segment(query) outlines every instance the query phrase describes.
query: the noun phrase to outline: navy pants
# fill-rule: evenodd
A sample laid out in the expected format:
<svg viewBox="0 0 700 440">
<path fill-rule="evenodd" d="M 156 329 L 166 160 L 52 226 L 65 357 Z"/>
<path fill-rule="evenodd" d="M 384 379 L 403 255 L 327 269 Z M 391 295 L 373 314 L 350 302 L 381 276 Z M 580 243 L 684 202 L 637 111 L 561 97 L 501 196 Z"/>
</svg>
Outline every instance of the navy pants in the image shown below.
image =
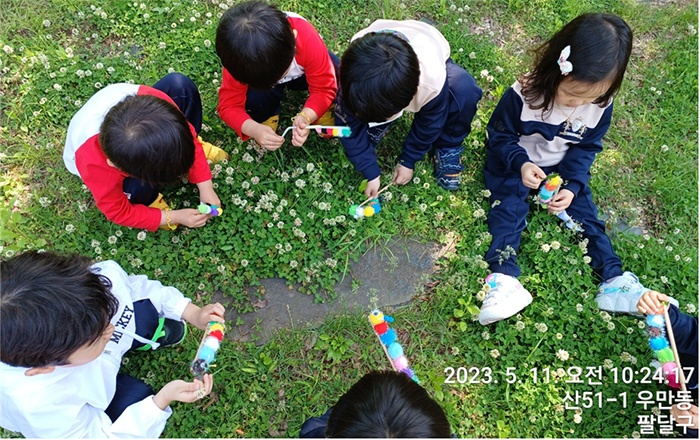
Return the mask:
<svg viewBox="0 0 700 440">
<path fill-rule="evenodd" d="M 116 379 L 116 390 L 115 395 L 109 405 L 105 412 L 113 422 L 118 418 L 127 407 L 144 399 L 154 393 L 151 386 L 140 380 L 125 374 L 119 373 Z M 152 338 L 157 328 L 159 320 L 159 314 L 149 299 L 134 302 L 134 314 L 136 329 L 136 334 L 148 339 Z M 134 340 L 131 349 L 137 348 L 145 344 Z"/>
<path fill-rule="evenodd" d="M 526 225 L 526 217 L 531 207 L 527 199 L 531 190 L 523 185 L 521 176 L 513 173 L 503 175 L 492 172 L 486 165 L 484 169 L 485 186 L 491 193 L 490 199 L 492 206 L 488 214 L 487 221 L 492 240 L 490 247 L 485 256 L 491 271 L 516 277 L 520 276 L 520 269 L 517 265 L 516 260 L 522 233 Z M 566 212 L 584 228 L 583 236 L 588 239 L 587 254 L 591 259 L 590 265 L 598 278 L 603 281 L 623 274 L 621 259 L 615 254 L 610 240 L 605 231 L 605 223 L 598 219 L 597 208 L 593 202 L 590 187 L 586 185 L 573 200 Z M 547 174 L 557 171 L 557 166 L 541 168 Z M 552 221 L 560 221 L 554 217 Z M 496 200 L 499 204 L 493 205 Z"/>
<path fill-rule="evenodd" d="M 190 124 L 192 124 L 197 133 L 201 132 L 202 122 L 202 109 L 201 98 L 197 87 L 191 79 L 180 73 L 175 72 L 167 74 L 152 87 L 163 92 L 171 98 L 182 112 Z M 137 204 L 149 205 L 155 201 L 160 191 L 159 187 L 133 177 L 127 177 L 123 183 L 123 190 L 128 196 L 130 203 Z"/>
<path fill-rule="evenodd" d="M 465 69 L 452 61 L 452 59 L 448 59 L 446 63 L 446 84 L 448 88 L 449 98 L 448 114 L 440 135 L 433 143 L 434 149 L 462 148 L 462 143 L 471 131 L 471 124 L 477 110 L 477 104 L 483 95 L 475 80 Z M 385 136 L 395 121 L 368 128 L 368 137 L 372 146 L 376 147 L 381 139 Z"/>
<path fill-rule="evenodd" d="M 263 122 L 272 116 L 280 114 L 281 110 L 281 103 L 285 89 L 296 91 L 301 91 L 308 90 L 308 83 L 306 79 L 306 74 L 293 80 L 284 83 L 278 84 L 269 90 L 256 90 L 248 87 L 246 98 L 245 108 L 248 115 L 255 121 L 259 123 Z M 340 62 L 336 55 L 329 51 L 329 55 L 336 69 L 336 77 L 338 67 Z M 320 118 L 323 115 L 316 115 Z"/>
</svg>

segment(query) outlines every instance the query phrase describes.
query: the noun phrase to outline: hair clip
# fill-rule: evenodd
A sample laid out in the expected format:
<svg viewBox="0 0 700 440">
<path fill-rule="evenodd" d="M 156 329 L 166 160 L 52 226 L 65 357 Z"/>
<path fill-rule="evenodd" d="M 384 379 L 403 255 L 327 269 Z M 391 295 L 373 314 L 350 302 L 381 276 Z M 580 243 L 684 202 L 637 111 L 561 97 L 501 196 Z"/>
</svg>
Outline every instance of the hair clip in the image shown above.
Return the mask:
<svg viewBox="0 0 700 440">
<path fill-rule="evenodd" d="M 558 60 L 557 61 L 557 65 L 558 63 L 562 75 L 565 76 L 573 71 L 573 67 L 572 63 L 567 60 L 570 55 L 571 49 L 570 45 L 567 45 L 561 52 Z"/>
</svg>

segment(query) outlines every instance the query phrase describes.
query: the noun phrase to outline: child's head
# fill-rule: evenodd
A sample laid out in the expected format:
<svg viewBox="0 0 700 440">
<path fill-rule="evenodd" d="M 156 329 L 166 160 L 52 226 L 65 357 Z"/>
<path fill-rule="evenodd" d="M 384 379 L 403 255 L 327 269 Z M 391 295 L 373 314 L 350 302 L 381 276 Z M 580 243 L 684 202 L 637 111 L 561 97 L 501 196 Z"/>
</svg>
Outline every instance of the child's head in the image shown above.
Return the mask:
<svg viewBox="0 0 700 440">
<path fill-rule="evenodd" d="M 153 184 L 163 184 L 172 183 L 188 172 L 194 162 L 194 139 L 187 120 L 180 110 L 174 105 L 160 98 L 149 95 L 132 95 L 126 97 L 109 110 L 100 126 L 99 141 L 102 149 L 107 157 L 116 167 L 132 176 Z"/>
<path fill-rule="evenodd" d="M 215 47 L 224 68 L 238 81 L 255 89 L 270 89 L 284 76 L 294 59 L 296 42 L 294 33 L 286 15 L 277 8 L 262 1 L 248 1 L 236 5 L 227 10 L 221 18 L 217 29 Z"/>
<path fill-rule="evenodd" d="M 342 56 L 339 71 L 340 86 L 344 105 L 363 122 L 383 122 L 407 107 L 417 91 L 419 83 L 420 69 L 416 53 L 402 35 L 387 31 L 368 33 L 352 42 Z"/>
<path fill-rule="evenodd" d="M 436 401 L 431 398 L 425 390 L 406 375 L 392 371 L 375 371 L 367 374 L 354 385 L 338 400 L 331 413 L 326 431 L 326 437 L 358 438 L 362 437 L 389 438 L 449 438 L 451 434 L 449 423 L 443 410 Z"/>
<path fill-rule="evenodd" d="M 550 110 L 555 102 L 561 105 L 570 106 L 593 103 L 603 106 L 607 105 L 612 97 L 620 88 L 632 48 L 632 31 L 624 20 L 617 16 L 609 14 L 589 13 L 579 16 L 566 25 L 544 44 L 535 50 L 535 66 L 523 81 L 523 95 L 532 109 Z M 562 52 L 569 46 L 569 54 L 564 61 L 568 62 L 571 69 L 562 68 L 559 62 Z M 556 98 L 558 90 L 563 97 Z"/>
<path fill-rule="evenodd" d="M 0 263 L 0 360 L 7 365 L 27 368 L 63 365 L 73 362 L 69 358 L 83 347 L 96 341 L 103 335 L 118 307 L 118 300 L 111 294 L 111 282 L 103 276 L 91 272 L 89 259 L 78 256 L 61 256 L 51 253 L 27 252 Z"/>
</svg>

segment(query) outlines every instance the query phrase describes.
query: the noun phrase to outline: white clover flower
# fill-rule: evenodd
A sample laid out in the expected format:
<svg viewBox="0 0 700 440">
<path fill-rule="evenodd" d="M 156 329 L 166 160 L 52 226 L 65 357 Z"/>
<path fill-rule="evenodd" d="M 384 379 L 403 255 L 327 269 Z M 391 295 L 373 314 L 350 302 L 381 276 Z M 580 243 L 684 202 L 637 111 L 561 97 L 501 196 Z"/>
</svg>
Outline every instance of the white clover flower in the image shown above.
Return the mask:
<svg viewBox="0 0 700 440">
<path fill-rule="evenodd" d="M 611 359 L 604 359 L 603 364 L 603 368 L 608 369 L 614 368 L 613 367 L 614 365 Z"/>
<path fill-rule="evenodd" d="M 100 253 L 101 255 L 102 251 L 101 246 L 100 248 L 99 246 L 94 248 L 94 252 L 99 255 Z"/>
<path fill-rule="evenodd" d="M 473 215 L 474 218 L 480 218 L 484 217 L 486 213 L 485 213 L 484 209 L 480 208 L 474 210 Z"/>
<path fill-rule="evenodd" d="M 576 307 L 577 312 L 582 312 L 583 310 L 583 305 L 579 303 L 578 304 L 577 302 Z"/>
<path fill-rule="evenodd" d="M 419 210 L 424 213 L 427 208 L 427 204 L 423 203 L 422 202 L 419 206 Z"/>
<path fill-rule="evenodd" d="M 591 257 L 586 255 L 584 256 L 583 257 L 583 262 L 586 264 L 590 264 L 591 260 Z"/>
<path fill-rule="evenodd" d="M 554 241 L 550 244 L 551 248 L 552 249 L 556 250 L 560 249 L 561 245 L 560 242 L 556 241 Z"/>
<path fill-rule="evenodd" d="M 574 414 L 574 415 L 573 419 L 574 423 L 579 424 L 582 422 L 582 416 L 579 414 Z"/>
<path fill-rule="evenodd" d="M 117 249 L 114 249 L 114 248 L 110 250 L 110 254 L 112 255 L 116 255 L 118 253 Z"/>
<path fill-rule="evenodd" d="M 225 265 L 219 265 L 217 268 L 218 272 L 223 273 L 224 273 L 226 268 L 225 269 Z"/>
<path fill-rule="evenodd" d="M 469 53 L 469 58 L 471 59 L 475 59 L 476 57 L 476 53 L 472 51 L 472 52 Z"/>
<path fill-rule="evenodd" d="M 482 339 L 487 340 L 491 339 L 490 338 L 490 333 L 487 331 L 485 331 L 481 333 L 481 335 Z"/>
<path fill-rule="evenodd" d="M 697 311 L 696 305 L 692 303 L 687 303 L 685 306 L 686 313 L 693 314 Z"/>
<path fill-rule="evenodd" d="M 526 326 L 524 322 L 522 321 L 517 321 L 515 324 L 515 328 L 518 330 L 524 330 Z"/>
<path fill-rule="evenodd" d="M 483 78 L 485 78 L 489 75 L 489 71 L 484 69 L 480 72 L 480 76 Z"/>
<path fill-rule="evenodd" d="M 566 350 L 560 349 L 559 349 L 556 354 L 556 357 L 562 361 L 566 361 L 568 360 L 570 356 L 568 352 Z"/>
<path fill-rule="evenodd" d="M 115 236 L 120 237 L 124 234 L 123 233 L 121 230 L 117 230 L 116 232 L 115 230 Z"/>
<path fill-rule="evenodd" d="M 325 261 L 326 265 L 332 268 L 336 267 L 337 263 L 337 260 L 331 258 L 327 258 Z"/>
<path fill-rule="evenodd" d="M 641 329 L 643 329 L 647 326 L 646 325 L 645 321 L 641 320 L 639 321 L 637 321 L 637 327 Z"/>
<path fill-rule="evenodd" d="M 65 228 L 65 230 L 67 233 L 71 233 L 74 232 L 75 228 L 76 227 L 72 224 L 67 224 Z"/>
<path fill-rule="evenodd" d="M 546 253 L 550 251 L 551 247 L 549 244 L 546 243 L 541 245 L 541 250 Z"/>
<path fill-rule="evenodd" d="M 249 264 L 248 260 L 244 259 L 240 261 L 240 263 L 242 267 L 247 267 Z"/>
<path fill-rule="evenodd" d="M 563 339 L 563 335 L 560 333 L 556 333 L 555 337 L 557 337 L 555 338 L 559 340 Z"/>
<path fill-rule="evenodd" d="M 662 283 L 667 284 L 668 282 L 668 278 L 665 276 L 661 276 L 660 279 Z"/>
<path fill-rule="evenodd" d="M 494 358 L 498 358 L 500 355 L 500 353 L 498 349 L 494 349 L 490 351 L 490 355 Z"/>
<path fill-rule="evenodd" d="M 51 26 L 51 21 L 47 19 L 46 19 L 42 21 L 42 25 L 47 28 Z"/>
<path fill-rule="evenodd" d="M 110 236 L 108 239 L 108 243 L 111 244 L 115 244 L 117 241 L 117 237 L 115 236 Z"/>
<path fill-rule="evenodd" d="M 57 91 L 61 91 L 62 90 L 62 86 L 59 84 L 55 83 L 53 86 L 53 89 Z"/>
<path fill-rule="evenodd" d="M 137 235 L 137 239 L 141 241 L 145 240 L 147 235 L 145 231 L 140 231 Z"/>
<path fill-rule="evenodd" d="M 667 152 L 669 149 L 669 147 L 665 144 L 660 147 L 660 148 L 662 152 Z"/>
<path fill-rule="evenodd" d="M 315 168 L 315 165 L 312 163 L 307 163 L 306 167 L 306 171 L 308 172 L 312 172 Z"/>
<path fill-rule="evenodd" d="M 412 181 L 413 181 L 414 184 L 419 184 L 421 180 L 418 176 L 414 177 Z"/>
<path fill-rule="evenodd" d="M 301 179 L 297 179 L 295 182 L 295 185 L 299 188 L 301 189 L 305 187 L 306 186 L 306 182 L 305 181 Z"/>
</svg>

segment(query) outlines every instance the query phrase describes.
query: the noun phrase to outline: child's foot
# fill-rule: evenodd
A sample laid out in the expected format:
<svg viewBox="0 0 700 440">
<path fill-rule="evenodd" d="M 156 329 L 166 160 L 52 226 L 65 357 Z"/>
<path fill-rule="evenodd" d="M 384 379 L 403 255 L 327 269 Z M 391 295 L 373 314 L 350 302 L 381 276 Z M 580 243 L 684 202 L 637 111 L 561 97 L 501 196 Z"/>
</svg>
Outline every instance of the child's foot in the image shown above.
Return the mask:
<svg viewBox="0 0 700 440">
<path fill-rule="evenodd" d="M 273 115 L 266 120 L 260 123 L 263 125 L 270 127 L 275 132 L 277 132 L 277 130 L 279 123 L 279 115 Z"/>
<path fill-rule="evenodd" d="M 151 339 L 159 344 L 159 348 L 161 348 L 176 345 L 183 341 L 187 333 L 187 327 L 184 321 L 174 320 L 167 318 L 160 318 L 159 323 L 154 335 Z M 151 345 L 147 344 L 135 349 L 141 351 L 146 351 L 151 349 Z"/>
<path fill-rule="evenodd" d="M 205 141 L 199 136 L 198 139 L 202 145 L 206 158 L 210 163 L 214 164 L 228 159 L 229 155 L 222 149 L 210 143 Z"/>
<path fill-rule="evenodd" d="M 158 209 L 163 210 L 171 210 L 170 206 L 164 201 L 163 194 L 159 193 L 155 201 L 150 204 L 149 207 Z M 176 224 L 172 225 L 172 227 L 167 225 L 160 226 L 160 229 L 169 231 L 177 228 Z"/>
<path fill-rule="evenodd" d="M 335 118 L 333 109 L 332 107 L 322 115 L 315 123 L 315 124 L 327 126 L 335 126 Z M 320 132 L 318 132 L 319 137 L 328 139 L 334 136 L 328 134 L 324 134 Z"/>
<path fill-rule="evenodd" d="M 497 273 L 492 273 L 487 277 L 485 281 L 489 286 L 489 290 L 482 304 L 481 310 L 478 319 L 481 324 L 485 325 L 511 317 L 523 309 L 531 303 L 533 299 L 531 295 L 516 278 L 505 274 Z"/>
<path fill-rule="evenodd" d="M 649 290 L 642 285 L 634 274 L 630 272 L 624 272 L 623 274 L 599 285 L 597 294 L 595 300 L 598 305 L 599 309 L 610 312 L 625 313 L 641 316 L 637 309 L 637 304 L 644 293 Z"/>
<path fill-rule="evenodd" d="M 434 152 L 434 175 L 437 180 L 438 185 L 444 189 L 453 191 L 459 189 L 461 182 L 461 171 L 464 170 L 460 160 L 464 147 L 459 145 L 458 147 L 442 148 L 436 148 Z"/>
</svg>

